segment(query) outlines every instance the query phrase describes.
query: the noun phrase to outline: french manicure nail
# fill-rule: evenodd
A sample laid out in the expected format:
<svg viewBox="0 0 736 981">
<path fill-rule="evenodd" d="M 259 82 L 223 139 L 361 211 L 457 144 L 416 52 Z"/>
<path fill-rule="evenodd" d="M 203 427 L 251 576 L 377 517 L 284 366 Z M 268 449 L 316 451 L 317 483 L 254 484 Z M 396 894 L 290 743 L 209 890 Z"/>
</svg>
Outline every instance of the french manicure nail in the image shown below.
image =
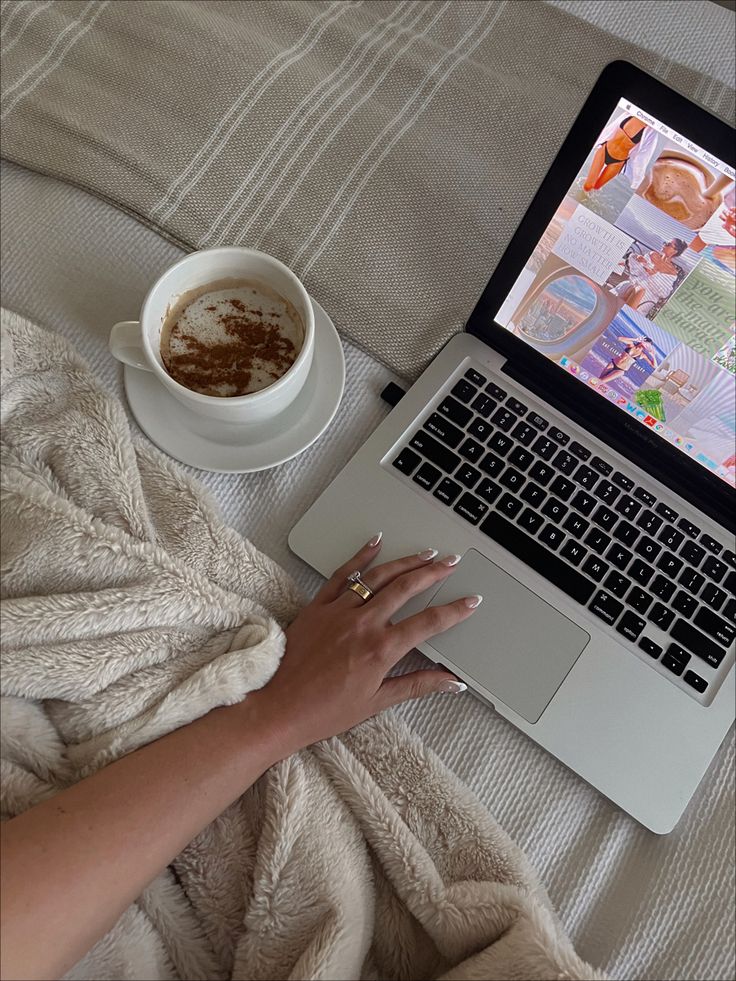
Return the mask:
<svg viewBox="0 0 736 981">
<path fill-rule="evenodd" d="M 429 561 L 435 558 L 438 554 L 438 550 L 430 547 L 423 550 L 418 553 L 419 558 L 424 561 Z"/>
<path fill-rule="evenodd" d="M 438 690 L 442 692 L 455 693 L 460 693 L 467 690 L 467 685 L 463 682 L 451 680 L 446 680 L 441 683 Z"/>
<path fill-rule="evenodd" d="M 440 564 L 451 567 L 455 566 L 460 562 L 461 556 L 457 554 L 450 554 L 437 561 L 439 565 Z"/>
<path fill-rule="evenodd" d="M 466 606 L 471 609 L 477 608 L 483 601 L 483 595 L 477 594 L 473 596 L 466 597 L 464 601 Z"/>
<path fill-rule="evenodd" d="M 376 547 L 382 540 L 383 533 L 384 532 L 380 531 L 370 539 L 367 543 L 368 547 Z"/>
</svg>

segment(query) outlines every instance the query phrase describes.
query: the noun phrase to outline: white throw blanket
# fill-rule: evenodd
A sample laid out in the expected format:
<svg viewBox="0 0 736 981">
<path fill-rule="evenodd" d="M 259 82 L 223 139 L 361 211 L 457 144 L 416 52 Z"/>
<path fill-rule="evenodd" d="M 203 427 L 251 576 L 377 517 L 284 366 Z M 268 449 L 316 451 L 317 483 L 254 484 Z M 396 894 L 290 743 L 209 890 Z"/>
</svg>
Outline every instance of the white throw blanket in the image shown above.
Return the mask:
<svg viewBox="0 0 736 981">
<path fill-rule="evenodd" d="M 2 815 L 5 820 L 126 753 L 267 683 L 278 666 L 283 647 L 283 626 L 301 602 L 285 572 L 222 523 L 203 491 L 129 428 L 123 407 L 101 389 L 90 370 L 65 341 L 4 310 L 2 324 Z M 600 978 L 572 950 L 523 854 L 437 759 L 388 713 L 342 736 L 319 744 L 277 765 L 191 842 L 68 976 L 91 979 L 462 978 L 475 979 Z"/>
</svg>

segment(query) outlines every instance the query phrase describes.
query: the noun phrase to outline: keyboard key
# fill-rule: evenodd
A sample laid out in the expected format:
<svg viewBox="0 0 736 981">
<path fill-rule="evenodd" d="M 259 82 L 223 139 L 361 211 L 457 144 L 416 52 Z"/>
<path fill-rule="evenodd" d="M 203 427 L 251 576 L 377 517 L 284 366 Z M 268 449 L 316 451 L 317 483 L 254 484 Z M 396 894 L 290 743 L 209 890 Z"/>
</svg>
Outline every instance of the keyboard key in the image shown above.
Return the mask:
<svg viewBox="0 0 736 981">
<path fill-rule="evenodd" d="M 551 492 L 566 501 L 570 498 L 575 489 L 575 485 L 571 481 L 560 475 L 558 475 L 553 482 L 550 488 Z"/>
<path fill-rule="evenodd" d="M 650 610 L 648 616 L 648 620 L 665 632 L 667 632 L 671 623 L 675 617 L 674 611 L 658 602 Z"/>
<path fill-rule="evenodd" d="M 453 449 L 456 448 L 464 436 L 464 432 L 445 417 L 435 412 L 424 422 L 424 428 Z"/>
<path fill-rule="evenodd" d="M 484 478 L 476 489 L 475 493 L 481 498 L 489 504 L 493 504 L 496 499 L 502 492 L 502 488 L 496 483 L 488 478 Z"/>
<path fill-rule="evenodd" d="M 513 437 L 524 446 L 527 447 L 534 441 L 538 434 L 536 430 L 532 426 L 527 423 L 522 421 L 517 424 L 512 433 Z"/>
<path fill-rule="evenodd" d="M 656 501 L 656 497 L 641 487 L 636 487 L 633 493 L 636 498 L 641 501 L 649 507 L 654 507 Z"/>
<path fill-rule="evenodd" d="M 560 445 L 565 445 L 569 442 L 570 438 L 567 434 L 554 427 L 548 430 L 548 437 Z"/>
<path fill-rule="evenodd" d="M 448 418 L 453 422 L 462 427 L 466 425 L 473 415 L 471 410 L 450 396 L 446 396 L 437 408 L 437 411 Z"/>
<path fill-rule="evenodd" d="M 695 567 L 699 565 L 706 553 L 702 547 L 693 542 L 687 541 L 680 551 L 680 555 L 691 565 Z"/>
<path fill-rule="evenodd" d="M 672 605 L 675 610 L 688 617 L 693 615 L 698 605 L 696 599 L 682 590 L 679 590 L 672 601 Z"/>
<path fill-rule="evenodd" d="M 596 496 L 604 503 L 608 505 L 612 505 L 620 495 L 621 491 L 613 484 L 607 480 L 601 480 L 598 484 L 595 490 Z"/>
<path fill-rule="evenodd" d="M 620 633 L 630 641 L 635 643 L 647 623 L 631 611 L 627 610 L 619 622 L 616 629 Z"/>
<path fill-rule="evenodd" d="M 610 476 L 613 470 L 613 466 L 610 463 L 595 455 L 589 464 L 601 474 L 606 477 Z"/>
<path fill-rule="evenodd" d="M 619 501 L 616 507 L 617 512 L 626 518 L 634 519 L 641 509 L 641 504 L 639 503 L 629 496 L 625 494 Z"/>
<path fill-rule="evenodd" d="M 462 457 L 472 462 L 476 462 L 484 455 L 485 451 L 483 445 L 472 439 L 468 438 L 460 447 L 458 451 Z"/>
<path fill-rule="evenodd" d="M 409 449 L 404 448 L 394 460 L 392 465 L 401 472 L 408 475 L 412 473 L 421 460 L 420 456 L 416 453 Z"/>
<path fill-rule="evenodd" d="M 525 415 L 528 411 L 528 406 L 511 396 L 509 396 L 506 401 L 507 408 L 518 415 Z"/>
<path fill-rule="evenodd" d="M 722 551 L 722 545 L 717 541 L 705 533 L 700 536 L 700 543 L 709 551 L 717 555 Z"/>
<path fill-rule="evenodd" d="M 614 533 L 614 537 L 626 545 L 633 545 L 639 537 L 639 532 L 635 527 L 625 520 L 621 520 L 616 527 Z"/>
<path fill-rule="evenodd" d="M 481 441 L 486 441 L 493 431 L 493 428 L 491 424 L 485 420 L 476 418 L 472 421 L 467 430 L 468 434 Z"/>
<path fill-rule="evenodd" d="M 500 484 L 515 492 L 520 491 L 526 479 L 522 473 L 512 467 L 507 467 L 500 479 Z"/>
<path fill-rule="evenodd" d="M 436 488 L 434 492 L 433 496 L 448 505 L 452 504 L 456 499 L 462 490 L 461 486 L 448 478 L 444 478 Z"/>
<path fill-rule="evenodd" d="M 633 563 L 628 571 L 629 575 L 637 582 L 643 585 L 647 585 L 655 571 L 646 563 L 640 559 L 636 559 Z"/>
<path fill-rule="evenodd" d="M 658 502 L 655 508 L 655 511 L 668 522 L 673 523 L 678 519 L 678 513 L 662 502 Z"/>
<path fill-rule="evenodd" d="M 487 379 L 480 373 L 476 370 L 471 368 L 465 372 L 465 376 L 473 385 L 480 387 L 486 383 Z"/>
<path fill-rule="evenodd" d="M 703 575 L 688 567 L 685 567 L 679 577 L 678 582 L 686 589 L 694 595 L 696 595 L 704 584 L 705 580 Z"/>
<path fill-rule="evenodd" d="M 733 595 L 736 595 L 736 572 L 731 571 L 727 576 L 723 584 L 724 588 Z"/>
<path fill-rule="evenodd" d="M 725 650 L 685 620 L 678 618 L 671 629 L 671 637 L 680 644 L 715 668 L 719 667 L 726 654 Z"/>
<path fill-rule="evenodd" d="M 534 457 L 532 453 L 520 446 L 516 446 L 511 452 L 509 456 L 509 462 L 521 470 L 526 470 L 534 460 Z"/>
<path fill-rule="evenodd" d="M 733 551 L 725 550 L 722 555 L 722 559 L 733 569 L 736 570 L 736 555 Z"/>
<path fill-rule="evenodd" d="M 488 395 L 483 393 L 479 393 L 471 404 L 471 407 L 486 420 L 497 407 L 498 403 Z"/>
<path fill-rule="evenodd" d="M 411 448 L 418 451 L 431 462 L 437 465 L 442 470 L 449 473 L 453 472 L 461 462 L 460 457 L 433 437 L 420 430 L 413 436 L 410 442 Z"/>
<path fill-rule="evenodd" d="M 495 399 L 500 401 L 506 398 L 507 392 L 494 383 L 490 381 L 486 387 L 485 391 Z"/>
<path fill-rule="evenodd" d="M 649 510 L 644 510 L 639 516 L 636 522 L 637 526 L 650 535 L 656 534 L 663 523 L 662 519 Z"/>
<path fill-rule="evenodd" d="M 577 460 L 571 454 L 561 449 L 557 454 L 553 461 L 554 466 L 563 473 L 570 476 L 577 467 Z"/>
<path fill-rule="evenodd" d="M 594 584 L 551 551 L 546 545 L 532 538 L 494 511 L 481 524 L 480 529 L 492 539 L 515 555 L 543 577 L 581 604 L 587 603 L 595 588 Z"/>
<path fill-rule="evenodd" d="M 499 407 L 492 417 L 492 422 L 505 432 L 509 432 L 518 420 L 518 417 L 504 407 Z"/>
<path fill-rule="evenodd" d="M 506 492 L 497 505 L 498 510 L 502 512 L 506 517 L 515 518 L 523 507 L 523 503 L 516 497 Z"/>
<path fill-rule="evenodd" d="M 584 533 L 589 529 L 589 522 L 582 517 L 573 512 L 568 515 L 563 524 L 563 528 L 576 539 L 580 539 Z"/>
<path fill-rule="evenodd" d="M 611 541 L 609 536 L 597 528 L 593 527 L 590 530 L 584 540 L 585 544 L 594 551 L 600 555 L 605 551 Z"/>
<path fill-rule="evenodd" d="M 468 403 L 477 393 L 477 388 L 466 380 L 462 379 L 455 384 L 451 390 L 452 394 L 464 403 Z"/>
<path fill-rule="evenodd" d="M 712 556 L 708 556 L 702 567 L 702 572 L 716 582 L 720 582 L 728 570 L 726 565 L 718 559 Z"/>
<path fill-rule="evenodd" d="M 552 467 L 538 460 L 532 467 L 529 473 L 530 477 L 542 486 L 546 486 L 555 474 L 555 472 Z"/>
<path fill-rule="evenodd" d="M 683 680 L 697 691 L 702 694 L 707 689 L 707 682 L 694 672 L 689 670 L 685 674 Z"/>
<path fill-rule="evenodd" d="M 661 545 L 644 535 L 637 544 L 635 548 L 636 553 L 652 563 L 661 552 Z"/>
<path fill-rule="evenodd" d="M 710 610 L 701 606 L 693 620 L 694 624 L 725 647 L 728 648 L 736 635 L 736 629 L 729 623 Z"/>
<path fill-rule="evenodd" d="M 628 604 L 635 610 L 640 613 L 646 613 L 652 602 L 652 597 L 644 590 L 637 586 L 633 586 L 630 592 L 626 598 Z"/>
<path fill-rule="evenodd" d="M 700 533 L 700 529 L 695 524 L 684 518 L 680 518 L 677 523 L 678 527 L 679 528 L 692 538 L 697 538 Z"/>
<path fill-rule="evenodd" d="M 631 581 L 629 579 L 617 572 L 611 571 L 608 575 L 604 584 L 609 592 L 619 598 L 623 598 L 631 585 Z"/>
<path fill-rule="evenodd" d="M 657 659 L 662 652 L 662 647 L 647 637 L 643 637 L 639 639 L 638 647 L 651 657 Z"/>
<path fill-rule="evenodd" d="M 736 625 L 736 599 L 732 598 L 728 600 L 728 601 L 723 611 L 723 615 L 727 620 L 731 621 Z"/>
<path fill-rule="evenodd" d="M 579 565 L 587 553 L 587 550 L 576 541 L 568 540 L 561 550 L 560 554 L 565 558 L 573 565 Z"/>
<path fill-rule="evenodd" d="M 481 476 L 480 471 L 468 464 L 462 464 L 454 475 L 456 480 L 468 488 L 472 488 Z"/>
<path fill-rule="evenodd" d="M 690 655 L 683 651 L 676 645 L 670 645 L 661 662 L 663 666 L 676 675 L 681 675 L 687 663 L 690 659 Z"/>
<path fill-rule="evenodd" d="M 681 570 L 683 566 L 683 560 L 669 552 L 664 552 L 659 558 L 657 562 L 657 568 L 661 570 L 667 577 L 674 579 Z"/>
<path fill-rule="evenodd" d="M 574 480 L 583 487 L 589 490 L 593 488 L 599 479 L 597 473 L 589 467 L 582 465 L 575 471 Z"/>
<path fill-rule="evenodd" d="M 604 505 L 600 505 L 593 516 L 593 520 L 605 530 L 610 532 L 618 520 L 618 516 L 610 509 Z"/>
<path fill-rule="evenodd" d="M 669 525 L 664 527 L 658 536 L 659 541 L 672 551 L 676 551 L 684 541 L 684 534 Z"/>
<path fill-rule="evenodd" d="M 617 568 L 622 571 L 626 568 L 632 557 L 632 553 L 627 549 L 620 545 L 614 543 L 606 554 L 606 558 Z"/>
<path fill-rule="evenodd" d="M 540 514 L 527 507 L 518 518 L 516 523 L 526 531 L 533 535 L 537 532 L 544 523 L 544 520 Z"/>
<path fill-rule="evenodd" d="M 657 575 L 649 588 L 654 595 L 668 602 L 676 590 L 676 586 L 674 582 L 662 575 Z"/>
<path fill-rule="evenodd" d="M 488 442 L 488 447 L 496 452 L 500 455 L 505 456 L 507 452 L 513 447 L 513 441 L 501 432 L 495 432 Z"/>
<path fill-rule="evenodd" d="M 727 598 L 727 593 L 712 583 L 706 583 L 700 596 L 701 601 L 716 611 L 720 609 Z"/>
<path fill-rule="evenodd" d="M 530 413 L 526 420 L 537 429 L 541 431 L 546 430 L 549 424 L 548 421 L 538 414 L 536 413 Z"/>
<path fill-rule="evenodd" d="M 630 478 L 617 471 L 612 476 L 612 480 L 615 484 L 626 492 L 630 492 L 634 488 L 634 483 Z"/>
<path fill-rule="evenodd" d="M 587 461 L 591 455 L 591 451 L 586 447 L 574 440 L 569 447 L 569 452 L 573 453 L 577 457 L 582 461 Z"/>
<path fill-rule="evenodd" d="M 555 498 L 551 496 L 542 508 L 542 514 L 558 524 L 568 512 L 567 506 Z"/>
<path fill-rule="evenodd" d="M 546 498 L 548 494 L 532 481 L 529 481 L 522 490 L 521 495 L 521 499 L 534 507 L 540 507 Z"/>
<path fill-rule="evenodd" d="M 556 550 L 565 538 L 564 533 L 554 525 L 550 524 L 547 524 L 539 536 L 539 540 L 545 543 L 551 549 Z"/>
<path fill-rule="evenodd" d="M 477 525 L 478 523 L 488 511 L 488 505 L 478 499 L 469 493 L 464 493 L 454 508 L 454 511 L 462 516 L 472 524 Z"/>
<path fill-rule="evenodd" d="M 624 609 L 623 604 L 609 594 L 602 590 L 598 590 L 588 609 L 611 626 L 613 624 Z"/>
<path fill-rule="evenodd" d="M 596 499 L 585 491 L 581 490 L 575 495 L 571 503 L 574 508 L 586 516 L 589 516 L 596 504 Z"/>
<path fill-rule="evenodd" d="M 610 567 L 601 559 L 590 554 L 581 567 L 583 571 L 597 582 L 601 581 Z"/>
<path fill-rule="evenodd" d="M 491 476 L 498 476 L 503 470 L 505 466 L 504 461 L 493 453 L 489 451 L 479 465 L 481 470 Z"/>
<path fill-rule="evenodd" d="M 413 480 L 421 486 L 428 490 L 432 488 L 442 475 L 440 470 L 428 463 L 424 463 L 414 475 Z"/>
<path fill-rule="evenodd" d="M 556 454 L 558 447 L 554 442 L 545 436 L 540 436 L 536 441 L 532 448 L 536 454 L 546 461 L 548 461 Z"/>
</svg>

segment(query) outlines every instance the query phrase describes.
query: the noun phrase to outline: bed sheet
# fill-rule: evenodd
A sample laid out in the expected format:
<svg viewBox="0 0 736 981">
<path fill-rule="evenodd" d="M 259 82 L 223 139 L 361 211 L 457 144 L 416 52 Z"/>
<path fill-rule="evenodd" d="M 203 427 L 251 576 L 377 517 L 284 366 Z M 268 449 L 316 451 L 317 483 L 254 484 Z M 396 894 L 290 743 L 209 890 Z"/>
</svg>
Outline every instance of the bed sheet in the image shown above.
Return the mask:
<svg viewBox="0 0 736 981">
<path fill-rule="evenodd" d="M 734 810 L 734 734 L 729 735 L 677 829 L 667 837 L 653 836 L 475 698 L 437 696 L 402 707 L 399 713 L 477 795 L 533 860 L 580 955 L 616 977 L 651 979 L 726 979 L 734 976 L 733 898 Z M 66 336 L 95 368 L 104 384 L 122 395 L 122 372 L 107 350 L 107 336 L 113 322 L 135 317 L 149 283 L 182 253 L 176 247 L 128 215 L 78 189 L 2 161 L 2 304 Z M 215 496 L 230 524 L 281 563 L 307 593 L 318 587 L 320 577 L 288 551 L 287 532 L 388 411 L 378 394 L 393 376 L 384 366 L 346 342 L 347 379 L 345 396 L 333 425 L 316 444 L 290 463 L 257 475 L 217 475 L 191 470 Z"/>
</svg>

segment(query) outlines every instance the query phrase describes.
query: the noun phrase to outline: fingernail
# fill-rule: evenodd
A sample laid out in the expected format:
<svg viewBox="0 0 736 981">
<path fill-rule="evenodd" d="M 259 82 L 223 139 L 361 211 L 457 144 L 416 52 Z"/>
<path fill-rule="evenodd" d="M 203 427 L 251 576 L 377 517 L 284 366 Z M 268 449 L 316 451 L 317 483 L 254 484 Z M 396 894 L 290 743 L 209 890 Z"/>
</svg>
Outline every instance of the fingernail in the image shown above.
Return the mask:
<svg viewBox="0 0 736 981">
<path fill-rule="evenodd" d="M 455 566 L 460 562 L 461 556 L 457 554 L 451 554 L 446 556 L 439 560 L 438 559 L 438 564 L 440 564 L 451 567 Z"/>
<path fill-rule="evenodd" d="M 440 683 L 438 691 L 452 693 L 460 693 L 467 690 L 467 685 L 463 682 L 452 680 L 447 680 Z"/>
<path fill-rule="evenodd" d="M 464 601 L 466 606 L 471 609 L 477 608 L 483 601 L 483 595 L 477 594 L 473 596 L 466 597 Z"/>
<path fill-rule="evenodd" d="M 426 548 L 418 553 L 419 558 L 424 561 L 429 561 L 437 556 L 438 552 L 437 549 L 431 548 Z"/>
<path fill-rule="evenodd" d="M 380 531 L 370 539 L 367 543 L 367 547 L 376 547 L 382 540 L 383 533 L 384 532 Z"/>
</svg>

